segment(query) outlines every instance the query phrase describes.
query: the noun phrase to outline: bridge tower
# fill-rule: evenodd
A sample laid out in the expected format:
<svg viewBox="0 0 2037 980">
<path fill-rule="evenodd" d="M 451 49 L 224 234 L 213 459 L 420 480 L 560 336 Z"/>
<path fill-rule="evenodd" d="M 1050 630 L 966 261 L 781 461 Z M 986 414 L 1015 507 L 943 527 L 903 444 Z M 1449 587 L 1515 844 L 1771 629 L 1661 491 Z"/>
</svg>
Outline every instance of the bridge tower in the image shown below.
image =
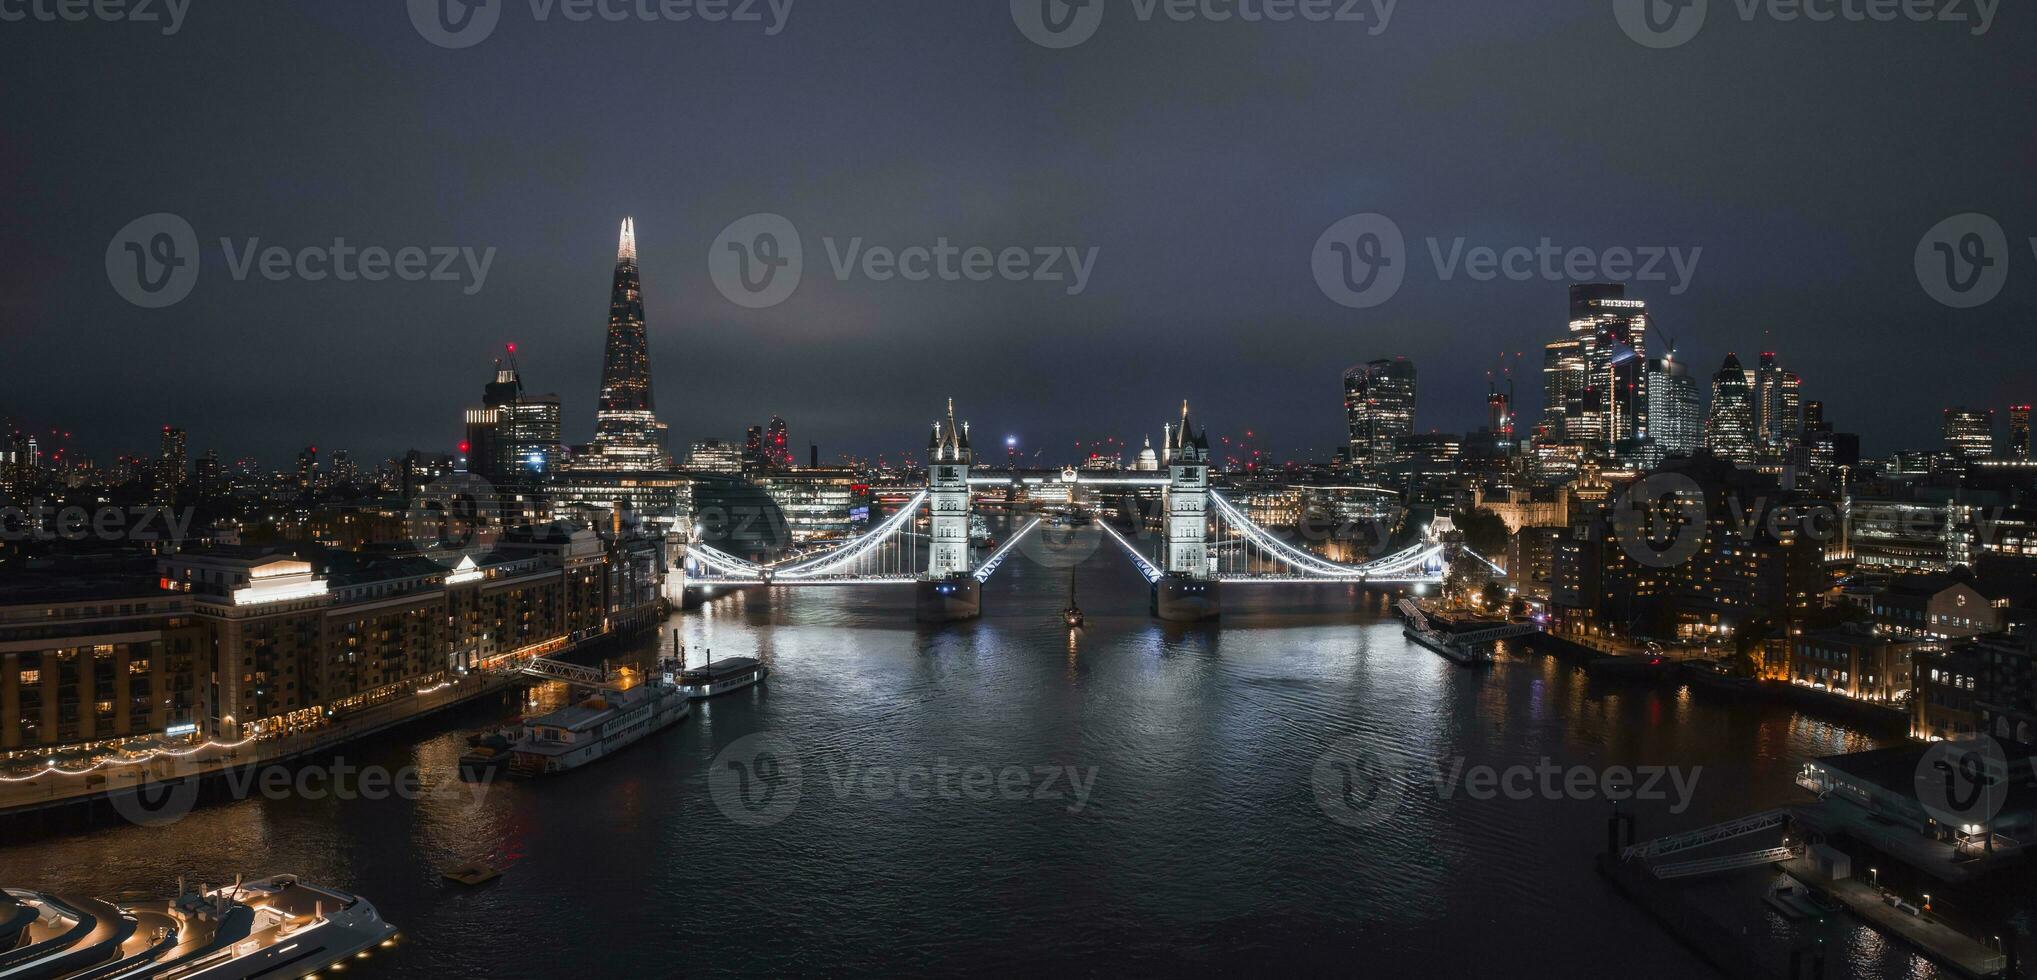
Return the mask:
<svg viewBox="0 0 2037 980">
<path fill-rule="evenodd" d="M 1152 613 L 1163 620 L 1193 622 L 1216 618 L 1220 611 L 1219 583 L 1211 573 L 1207 529 L 1210 451 L 1206 431 L 1197 431 L 1190 418 L 1188 403 L 1184 400 L 1179 426 L 1169 425 L 1163 442 L 1165 462 L 1169 474 L 1161 562 L 1164 575 L 1152 587 Z"/>
<path fill-rule="evenodd" d="M 928 494 L 930 553 L 927 577 L 917 584 L 917 617 L 924 622 L 946 622 L 977 618 L 981 612 L 980 584 L 973 575 L 970 542 L 971 495 L 968 480 L 973 458 L 967 422 L 956 421 L 953 402 L 950 398 L 946 420 L 934 422 L 928 448 Z"/>
</svg>

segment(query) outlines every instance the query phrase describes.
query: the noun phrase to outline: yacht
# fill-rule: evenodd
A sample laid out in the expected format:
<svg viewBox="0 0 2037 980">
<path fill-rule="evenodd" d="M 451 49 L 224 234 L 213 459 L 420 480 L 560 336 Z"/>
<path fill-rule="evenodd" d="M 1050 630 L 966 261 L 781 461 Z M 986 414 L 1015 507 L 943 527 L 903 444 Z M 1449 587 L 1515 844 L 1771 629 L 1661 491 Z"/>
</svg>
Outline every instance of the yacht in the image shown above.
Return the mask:
<svg viewBox="0 0 2037 980">
<path fill-rule="evenodd" d="M 525 720 L 522 735 L 510 748 L 509 771 L 517 776 L 535 776 L 559 773 L 591 763 L 683 720 L 692 711 L 687 695 L 659 674 L 652 681 L 626 690 L 603 690 L 565 708 Z"/>
<path fill-rule="evenodd" d="M 0 896 L 0 976 L 30 980 L 242 980 L 303 977 L 369 954 L 375 947 L 393 945 L 397 929 L 381 918 L 372 904 L 357 896 L 285 875 L 214 889 L 180 890 L 176 899 L 147 902 L 115 902 L 11 888 Z"/>
<path fill-rule="evenodd" d="M 690 700 L 700 700 L 732 692 L 762 681 L 768 674 L 769 668 L 756 658 L 736 657 L 714 661 L 710 650 L 707 663 L 700 667 L 681 670 L 676 679 L 677 686 Z"/>
</svg>

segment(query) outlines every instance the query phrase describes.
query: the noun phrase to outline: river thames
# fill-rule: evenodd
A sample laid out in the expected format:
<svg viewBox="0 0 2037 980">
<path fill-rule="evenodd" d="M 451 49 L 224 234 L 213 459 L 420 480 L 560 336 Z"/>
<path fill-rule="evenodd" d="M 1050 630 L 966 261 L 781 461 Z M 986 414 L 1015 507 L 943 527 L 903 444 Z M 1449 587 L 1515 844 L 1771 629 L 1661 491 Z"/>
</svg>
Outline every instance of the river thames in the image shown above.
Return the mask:
<svg viewBox="0 0 2037 980">
<path fill-rule="evenodd" d="M 1674 767 L 1692 783 L 1631 807 L 1646 838 L 1806 798 L 1791 780 L 1803 759 L 1876 745 L 1861 733 L 1769 704 L 1734 704 L 1675 687 L 1596 679 L 1554 658 L 1507 650 L 1489 670 L 1464 670 L 1404 640 L 1382 597 L 1339 586 L 1230 588 L 1220 630 L 1166 626 L 1148 617 L 1144 583 L 1119 554 L 1091 543 L 1014 554 L 985 589 L 985 618 L 952 628 L 916 627 L 909 588 L 739 592 L 670 619 L 694 654 L 761 656 L 774 670 L 766 684 L 706 704 L 686 721 L 589 768 L 548 780 L 471 786 L 454 774 L 467 733 L 511 714 L 511 705 L 475 705 L 346 748 L 346 765 L 416 770 L 425 791 L 407 799 L 284 798 L 207 805 L 167 827 L 116 826 L 0 847 L 0 881 L 97 895 L 291 871 L 361 893 L 404 931 L 402 944 L 349 972 L 372 977 L 521 977 L 1062 971 L 1091 975 L 1315 968 L 1399 976 L 1482 976 L 1529 967 L 1541 975 L 1715 976 L 1592 870 L 1610 807 L 1594 783 L 1578 792 L 1471 795 L 1435 774 L 1517 766 L 1590 770 Z M 1837 937 L 1858 976 L 1932 976 L 1929 968 L 1856 929 Z M 509 864 L 500 881 L 473 891 L 441 882 L 440 870 L 463 856 L 494 852 Z M 1088 625 L 1074 636 L 1060 622 L 1072 569 Z M 1379 778 L 1348 794 L 1336 775 L 1353 759 Z M 1757 889 L 1742 896 L 1750 929 L 1766 929 Z"/>
</svg>

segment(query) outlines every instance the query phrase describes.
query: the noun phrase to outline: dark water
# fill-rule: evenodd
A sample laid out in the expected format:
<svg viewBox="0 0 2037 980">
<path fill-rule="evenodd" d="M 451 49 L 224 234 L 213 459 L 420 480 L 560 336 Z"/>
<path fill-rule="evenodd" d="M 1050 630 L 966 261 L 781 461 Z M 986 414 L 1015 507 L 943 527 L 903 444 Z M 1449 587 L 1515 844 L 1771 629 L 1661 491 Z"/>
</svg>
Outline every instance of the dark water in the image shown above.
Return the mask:
<svg viewBox="0 0 2037 980">
<path fill-rule="evenodd" d="M 1870 746 L 1859 734 L 1771 706 L 1731 705 L 1694 693 L 1592 679 L 1549 658 L 1510 654 L 1488 672 L 1465 671 L 1403 640 L 1381 597 L 1330 586 L 1228 592 L 1222 630 L 1175 629 L 1147 617 L 1143 581 L 1106 547 L 1076 567 L 1089 628 L 1074 640 L 1058 623 L 1070 572 L 1015 555 L 987 588 L 984 620 L 941 630 L 913 626 L 910 591 L 875 588 L 732 596 L 673 620 L 695 651 L 760 655 L 776 669 L 767 685 L 714 702 L 681 725 L 592 768 L 547 781 L 495 785 L 478 798 L 451 776 L 465 733 L 507 710 L 475 707 L 348 750 L 348 763 L 418 768 L 429 791 L 419 800 L 283 799 L 208 806 L 167 828 L 118 827 L 0 848 L 0 881 L 100 893 L 287 871 L 362 892 L 405 932 L 399 948 L 348 972 L 357 977 L 534 977 L 1055 970 L 1084 975 L 1311 967 L 1394 976 L 1580 975 L 1610 970 L 1662 979 L 1713 975 L 1592 872 L 1609 804 L 1597 799 L 1443 799 L 1432 784 L 1373 800 L 1387 811 L 1319 806 L 1311 775 L 1326 750 L 1374 760 L 1465 758 L 1470 765 L 1703 766 L 1689 809 L 1672 815 L 1668 801 L 1636 805 L 1645 837 L 1802 799 L 1790 779 L 1803 758 Z M 716 754 L 759 732 L 797 755 L 800 779 L 750 783 L 750 801 L 798 799 L 781 822 L 717 803 L 708 775 Z M 508 875 L 479 891 L 441 884 L 439 870 L 457 857 L 494 850 L 510 855 Z M 1861 976 L 1930 975 L 1901 952 L 1874 947 L 1855 968 Z M 1093 781 L 1079 806 L 1064 766 Z M 750 776 L 779 759 L 738 756 Z M 1040 799 L 1046 766 L 1060 772 Z M 944 794 L 934 771 L 953 766 Z M 1748 922 L 1764 921 L 1748 893 Z"/>
</svg>

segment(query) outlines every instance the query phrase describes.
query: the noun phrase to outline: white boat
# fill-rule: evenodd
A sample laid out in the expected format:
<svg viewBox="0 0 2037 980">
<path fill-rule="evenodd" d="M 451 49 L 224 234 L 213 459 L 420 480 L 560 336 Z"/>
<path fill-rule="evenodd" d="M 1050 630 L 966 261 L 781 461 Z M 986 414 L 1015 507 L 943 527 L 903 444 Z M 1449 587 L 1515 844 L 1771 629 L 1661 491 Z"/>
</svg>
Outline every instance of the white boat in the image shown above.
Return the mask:
<svg viewBox="0 0 2037 980">
<path fill-rule="evenodd" d="M 363 898 L 285 875 L 213 889 L 183 890 L 176 899 L 150 902 L 111 902 L 8 888 L 0 901 L 0 976 L 56 980 L 242 980 L 303 977 L 369 955 L 376 947 L 393 945 L 397 931 Z"/>
<path fill-rule="evenodd" d="M 762 681 L 769 673 L 768 666 L 755 658 L 733 657 L 716 661 L 711 659 L 701 667 L 682 670 L 675 679 L 676 686 L 691 700 L 700 700 L 732 692 Z"/>
<path fill-rule="evenodd" d="M 591 763 L 683 720 L 692 710 L 686 693 L 661 679 L 622 691 L 601 691 L 568 707 L 525 720 L 522 735 L 511 747 L 510 772 L 521 777 L 560 773 Z"/>
</svg>

